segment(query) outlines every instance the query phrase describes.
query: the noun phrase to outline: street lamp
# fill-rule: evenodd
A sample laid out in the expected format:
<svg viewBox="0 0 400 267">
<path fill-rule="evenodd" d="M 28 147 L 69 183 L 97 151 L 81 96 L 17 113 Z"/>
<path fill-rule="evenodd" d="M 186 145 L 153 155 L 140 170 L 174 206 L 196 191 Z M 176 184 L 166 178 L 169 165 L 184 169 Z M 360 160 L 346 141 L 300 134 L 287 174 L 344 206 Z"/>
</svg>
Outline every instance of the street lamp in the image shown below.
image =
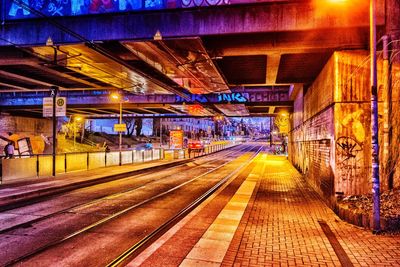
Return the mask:
<svg viewBox="0 0 400 267">
<path fill-rule="evenodd" d="M 119 100 L 119 123 L 121 126 L 122 122 L 122 99 L 121 95 L 117 94 L 118 93 L 113 93 L 112 95 L 111 93 L 111 98 L 115 100 Z M 121 153 L 122 147 L 122 131 L 119 131 L 119 150 Z"/>
</svg>

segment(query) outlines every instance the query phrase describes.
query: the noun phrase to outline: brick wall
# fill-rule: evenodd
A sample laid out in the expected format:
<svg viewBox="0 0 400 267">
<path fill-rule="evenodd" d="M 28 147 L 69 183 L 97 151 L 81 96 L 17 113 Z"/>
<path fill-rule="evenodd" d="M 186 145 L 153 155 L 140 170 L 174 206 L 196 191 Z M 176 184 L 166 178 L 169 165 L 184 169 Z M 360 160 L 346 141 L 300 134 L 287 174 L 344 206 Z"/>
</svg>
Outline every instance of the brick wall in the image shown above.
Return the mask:
<svg viewBox="0 0 400 267">
<path fill-rule="evenodd" d="M 306 178 L 310 185 L 330 203 L 334 202 L 335 189 L 334 188 L 334 176 L 332 168 L 334 157 L 331 151 L 334 151 L 333 144 L 333 107 L 329 107 L 304 122 L 302 126 L 295 128 L 290 134 L 289 154 L 290 160 L 301 172 L 305 174 Z"/>
</svg>

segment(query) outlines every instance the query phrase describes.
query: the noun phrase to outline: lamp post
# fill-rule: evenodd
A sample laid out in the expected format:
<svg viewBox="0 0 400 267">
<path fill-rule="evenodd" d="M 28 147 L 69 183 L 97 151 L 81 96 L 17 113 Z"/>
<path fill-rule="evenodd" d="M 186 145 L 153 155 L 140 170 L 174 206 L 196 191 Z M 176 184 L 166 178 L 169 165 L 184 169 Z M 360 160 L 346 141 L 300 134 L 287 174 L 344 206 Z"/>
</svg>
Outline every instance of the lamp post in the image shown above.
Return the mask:
<svg viewBox="0 0 400 267">
<path fill-rule="evenodd" d="M 378 131 L 378 115 L 377 92 L 377 66 L 376 43 L 376 5 L 375 0 L 370 0 L 370 55 L 371 61 L 370 72 L 371 94 L 371 168 L 372 183 L 373 203 L 373 230 L 375 233 L 381 231 L 380 222 L 380 188 L 379 165 L 379 154 Z"/>
<path fill-rule="evenodd" d="M 119 100 L 119 124 L 122 124 L 122 97 L 118 94 L 114 93 L 110 96 L 115 100 Z M 122 131 L 119 131 L 119 150 L 121 153 L 122 147 Z"/>
<path fill-rule="evenodd" d="M 56 174 L 56 157 L 57 137 L 57 131 L 56 104 L 56 100 L 59 89 L 57 86 L 53 86 L 51 87 L 52 105 L 52 131 L 53 135 L 52 140 L 53 138 L 52 157 L 52 176 L 54 177 Z"/>
<path fill-rule="evenodd" d="M 163 123 L 162 118 L 160 118 L 160 149 L 162 146 L 162 137 Z"/>
</svg>

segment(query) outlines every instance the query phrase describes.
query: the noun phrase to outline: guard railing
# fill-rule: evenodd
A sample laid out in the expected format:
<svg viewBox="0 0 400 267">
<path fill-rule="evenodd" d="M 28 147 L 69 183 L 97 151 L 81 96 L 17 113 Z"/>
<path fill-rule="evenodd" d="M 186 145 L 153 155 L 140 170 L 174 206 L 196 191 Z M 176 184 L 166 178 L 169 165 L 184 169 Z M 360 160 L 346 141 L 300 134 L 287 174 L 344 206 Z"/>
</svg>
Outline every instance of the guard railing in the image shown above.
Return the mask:
<svg viewBox="0 0 400 267">
<path fill-rule="evenodd" d="M 56 154 L 56 174 L 66 173 L 76 171 L 90 170 L 105 167 L 132 164 L 147 162 L 157 160 L 171 160 L 193 158 L 219 151 L 237 144 L 234 142 L 222 142 L 217 144 L 206 146 L 203 150 L 191 151 L 187 149 L 168 149 L 158 148 L 146 150 L 128 150 L 104 152 L 105 151 L 95 152 L 79 152 Z M 52 175 L 52 154 L 38 154 L 31 156 L 16 156 L 11 159 L 1 159 L 1 181 L 2 183 L 14 180 L 42 177 L 47 177 Z"/>
</svg>

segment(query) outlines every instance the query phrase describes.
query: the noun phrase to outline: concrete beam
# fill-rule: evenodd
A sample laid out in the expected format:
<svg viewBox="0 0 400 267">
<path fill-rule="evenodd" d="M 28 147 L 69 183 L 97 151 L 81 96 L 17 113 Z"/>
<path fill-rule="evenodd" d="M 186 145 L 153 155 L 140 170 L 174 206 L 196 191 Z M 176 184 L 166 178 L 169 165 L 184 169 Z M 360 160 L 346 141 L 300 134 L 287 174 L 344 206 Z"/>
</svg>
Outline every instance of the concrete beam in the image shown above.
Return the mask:
<svg viewBox="0 0 400 267">
<path fill-rule="evenodd" d="M 164 38 L 172 38 L 192 36 L 219 35 L 243 33 L 276 32 L 312 31 L 320 29 L 359 27 L 368 27 L 368 7 L 360 6 L 352 10 L 350 14 L 343 12 L 320 11 L 320 7 L 314 5 L 313 1 L 297 2 L 264 3 L 248 5 L 227 5 L 208 8 L 186 9 L 174 9 L 142 12 L 86 16 L 51 18 L 66 27 L 70 30 L 83 36 L 89 41 L 114 40 L 136 40 L 151 39 L 158 30 Z M 42 45 L 46 43 L 47 38 L 51 36 L 55 44 L 83 42 L 62 31 L 45 19 L 37 19 L 33 24 L 32 20 L 7 22 L 3 26 L 1 37 L 17 45 Z M 378 7 L 377 25 L 385 25 L 385 10 Z M 1 40 L 0 45 L 8 45 L 10 44 Z M 109 29 L 112 24 L 112 31 L 103 30 Z"/>
<path fill-rule="evenodd" d="M 268 55 L 267 61 L 266 76 L 266 80 L 267 84 L 275 84 L 278 73 L 281 56 L 280 54 L 271 54 L 273 55 Z"/>
<path fill-rule="evenodd" d="M 275 110 L 275 106 L 270 106 L 268 112 L 269 114 L 273 114 Z"/>
<path fill-rule="evenodd" d="M 0 86 L 4 86 L 9 88 L 9 90 L 5 89 L 7 90 L 1 90 L 1 92 L 5 92 L 7 91 L 12 92 L 16 90 L 21 91 L 32 91 L 24 87 L 22 87 L 15 85 L 7 83 L 1 82 L 0 81 Z M 13 88 L 14 90 L 11 89 Z"/>
<path fill-rule="evenodd" d="M 297 84 L 297 83 L 292 85 L 289 91 L 289 99 L 293 101 L 296 97 L 299 92 L 303 89 L 303 84 Z"/>
<path fill-rule="evenodd" d="M 326 52 L 327 49 L 366 49 L 368 45 L 369 35 L 369 31 L 368 27 L 355 28 L 335 29 L 322 29 L 310 31 L 287 32 L 273 33 L 263 33 L 246 35 L 245 37 L 241 35 L 217 36 L 204 37 L 204 42 L 206 46 L 215 50 L 220 56 L 257 55 L 284 54 L 311 53 L 314 52 Z"/>
<path fill-rule="evenodd" d="M 49 87 L 49 88 L 54 85 L 52 84 L 38 80 L 29 78 L 24 76 L 0 70 L 0 75 L 6 76 L 7 77 L 11 77 L 19 80 L 29 82 L 27 83 L 32 83 L 37 84 L 43 86 Z"/>
<path fill-rule="evenodd" d="M 171 106 L 168 104 L 199 103 L 203 105 L 212 104 L 237 103 L 247 104 L 262 103 L 268 103 L 287 102 L 289 99 L 289 87 L 268 87 L 262 86 L 256 89 L 244 89 L 238 92 L 223 94 L 190 95 L 188 100 L 183 99 L 178 96 L 170 94 L 146 95 L 137 95 L 127 94 L 122 97 L 127 101 L 123 103 L 123 108 L 147 107 L 162 108 Z M 67 96 L 67 106 L 81 105 L 82 106 L 97 106 L 100 108 L 118 108 L 117 104 L 110 99 L 109 93 L 103 95 L 102 91 L 85 91 L 83 92 L 61 92 L 60 96 Z M 42 105 L 43 97 L 48 97 L 49 93 L 40 95 L 33 93 L 21 93 L 15 94 L 0 94 L 0 106 L 6 107 L 36 105 Z"/>
</svg>

